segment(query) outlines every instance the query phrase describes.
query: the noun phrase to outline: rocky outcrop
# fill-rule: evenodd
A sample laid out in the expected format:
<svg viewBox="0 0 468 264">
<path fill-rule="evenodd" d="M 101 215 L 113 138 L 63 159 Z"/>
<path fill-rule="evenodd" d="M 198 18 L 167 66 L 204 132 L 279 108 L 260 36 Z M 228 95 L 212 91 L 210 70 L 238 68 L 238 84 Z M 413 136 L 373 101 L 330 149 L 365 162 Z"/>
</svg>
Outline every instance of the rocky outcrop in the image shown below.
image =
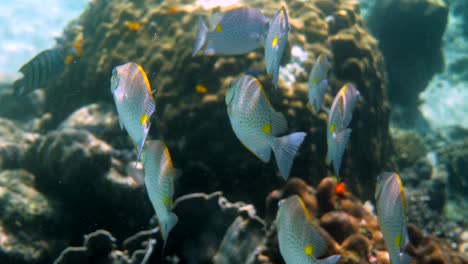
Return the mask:
<svg viewBox="0 0 468 264">
<path fill-rule="evenodd" d="M 24 170 L 3 170 L 0 175 L 0 263 L 50 263 L 51 259 L 51 253 L 57 250 L 58 240 L 56 236 L 56 226 L 59 221 L 59 213 L 55 204 L 44 195 L 35 190 L 35 183 L 36 177 Z"/>
<path fill-rule="evenodd" d="M 444 0 L 392 0 L 390 1 L 379 1 L 375 4 L 368 20 L 369 27 L 379 41 L 379 46 L 385 58 L 389 80 L 388 94 L 390 101 L 393 105 L 402 107 L 403 117 L 410 124 L 414 125 L 415 118 L 420 115 L 417 107 L 419 103 L 418 94 L 424 90 L 435 73 L 443 72 L 444 66 L 444 58 L 442 50 L 442 39 L 448 20 L 448 8 Z"/>
</svg>

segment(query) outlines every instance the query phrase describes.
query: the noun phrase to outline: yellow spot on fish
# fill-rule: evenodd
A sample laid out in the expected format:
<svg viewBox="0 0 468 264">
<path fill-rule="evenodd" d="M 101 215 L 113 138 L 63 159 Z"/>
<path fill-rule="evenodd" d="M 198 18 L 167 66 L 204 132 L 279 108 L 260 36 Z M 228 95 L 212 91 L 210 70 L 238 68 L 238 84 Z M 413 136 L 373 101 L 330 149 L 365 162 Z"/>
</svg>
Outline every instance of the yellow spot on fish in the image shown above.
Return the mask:
<svg viewBox="0 0 468 264">
<path fill-rule="evenodd" d="M 200 94 L 204 94 L 208 91 L 207 90 L 206 86 L 199 84 L 197 86 L 196 84 L 195 91 Z"/>
<path fill-rule="evenodd" d="M 135 32 L 139 30 L 141 26 L 140 23 L 136 22 L 127 21 L 125 22 L 125 26 L 126 26 L 128 30 L 133 31 Z"/>
<path fill-rule="evenodd" d="M 72 55 L 67 55 L 65 59 L 65 64 L 69 65 L 70 64 L 72 63 L 74 58 L 73 57 Z"/>
<path fill-rule="evenodd" d="M 216 32 L 221 33 L 222 31 L 223 30 L 221 25 L 220 24 L 216 25 L 216 29 L 215 27 Z"/>
<path fill-rule="evenodd" d="M 313 78 L 312 81 L 313 84 L 317 84 L 318 80 L 318 77 L 317 76 Z"/>
<path fill-rule="evenodd" d="M 148 115 L 147 114 L 143 114 L 140 119 L 140 123 L 143 125 L 147 123 L 148 119 Z"/>
<path fill-rule="evenodd" d="M 275 39 L 272 40 L 271 46 L 274 47 L 277 45 L 278 41 L 278 37 L 277 36 L 273 38 Z"/>
<path fill-rule="evenodd" d="M 271 133 L 272 128 L 271 124 L 265 124 L 262 129 L 263 133 L 268 135 L 269 134 Z"/>
<path fill-rule="evenodd" d="M 331 124 L 330 127 L 330 132 L 333 133 L 335 132 L 336 126 L 333 124 Z"/>
<path fill-rule="evenodd" d="M 170 202 L 169 197 L 165 196 L 163 198 L 163 202 L 164 206 L 168 207 L 169 203 Z"/>
<path fill-rule="evenodd" d="M 395 246 L 396 247 L 400 247 L 401 241 L 401 235 L 397 235 L 395 238 L 394 242 Z"/>
<path fill-rule="evenodd" d="M 304 249 L 304 252 L 307 256 L 311 256 L 313 253 L 314 249 L 311 245 L 307 245 Z"/>
</svg>

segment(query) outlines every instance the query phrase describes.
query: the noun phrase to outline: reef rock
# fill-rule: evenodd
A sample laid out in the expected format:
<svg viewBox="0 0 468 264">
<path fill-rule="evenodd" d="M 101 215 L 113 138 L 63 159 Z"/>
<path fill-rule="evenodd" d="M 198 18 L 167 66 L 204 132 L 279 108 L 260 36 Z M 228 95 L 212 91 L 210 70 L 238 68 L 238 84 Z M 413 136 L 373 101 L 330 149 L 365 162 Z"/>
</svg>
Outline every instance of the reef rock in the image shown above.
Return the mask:
<svg viewBox="0 0 468 264">
<path fill-rule="evenodd" d="M 39 135 L 34 133 L 26 132 L 24 128 L 17 123 L 13 121 L 8 119 L 0 118 L 0 169 L 7 169 L 16 168 L 20 167 L 20 163 L 26 151 L 32 143 L 36 141 L 39 137 Z"/>
<path fill-rule="evenodd" d="M 84 233 L 89 231 L 90 226 L 112 230 L 119 237 L 128 235 L 143 225 L 147 224 L 152 212 L 152 210 L 142 186 L 135 183 L 133 179 L 127 175 L 124 167 L 118 159 L 114 157 L 114 152 L 111 147 L 85 130 L 64 129 L 50 132 L 34 142 L 27 151 L 23 162 L 27 169 L 37 175 L 37 189 L 59 201 L 67 217 L 66 223 L 74 227 L 67 231 L 70 240 L 75 240 Z M 123 216 L 127 221 L 121 221 Z"/>
<path fill-rule="evenodd" d="M 249 0 L 249 6 L 260 8 L 265 15 L 272 17 L 283 4 L 287 8 L 293 30 L 289 34 L 289 47 L 285 53 L 282 76 L 293 76 L 293 81 L 280 77 L 279 91 L 273 92 L 271 79 L 266 73 L 263 49 L 257 49 L 245 55 L 235 56 L 191 56 L 199 16 L 207 18 L 212 10 L 205 10 L 198 4 L 188 4 L 184 1 L 161 2 L 157 1 L 93 1 L 83 15 L 65 30 L 63 38 L 66 46 L 81 45 L 82 53 L 74 55 L 77 62 L 67 66 L 61 78 L 48 89 L 47 106 L 57 123 L 81 106 L 101 101 L 114 103 L 109 89 L 112 70 L 115 66 L 131 61 L 141 64 L 156 94 L 156 114 L 152 116 L 152 124 L 149 138 L 164 138 L 178 167 L 191 173 L 189 179 L 183 179 L 179 188 L 181 192 L 225 190 L 234 200 L 247 198 L 260 206 L 269 191 L 282 182 L 273 163 L 265 164 L 249 153 L 236 138 L 229 123 L 224 100 L 224 95 L 230 81 L 250 69 L 254 68 L 277 110 L 285 114 L 291 131 L 306 131 L 308 135 L 295 160 L 291 175 L 303 177 L 314 183 L 329 173 L 325 164 L 326 148 L 326 115 L 312 110 L 308 107 L 307 90 L 307 75 L 319 53 L 328 54 L 334 66 L 330 77 L 331 88 L 325 99 L 325 105 L 329 107 L 335 94 L 345 82 L 354 82 L 363 96 L 363 102 L 355 109 L 352 125 L 353 133 L 343 159 L 342 176 L 350 179 L 350 184 L 358 194 L 370 197 L 373 190 L 370 180 L 384 167 L 389 167 L 391 140 L 388 133 L 388 106 L 385 102 L 385 89 L 386 83 L 384 61 L 375 41 L 367 31 L 359 14 L 359 5 L 352 1 L 322 1 L 314 2 L 290 1 L 286 4 L 280 1 Z M 297 62 L 297 56 L 289 51 L 293 49 L 302 51 L 308 58 L 301 63 Z M 195 88 L 198 83 L 207 87 L 206 93 L 198 93 Z M 328 24 L 326 18 L 329 14 L 334 17 L 332 25 Z M 301 70 L 294 74 L 287 71 L 292 68 Z M 251 175 L 255 175 L 255 181 L 251 181 Z"/>
<path fill-rule="evenodd" d="M 403 107 L 404 119 L 414 121 L 418 112 L 417 107 L 419 103 L 418 94 L 424 90 L 435 73 L 443 72 L 444 66 L 444 59 L 442 49 L 442 39 L 448 20 L 448 8 L 444 0 L 391 0 L 389 1 L 377 1 L 370 14 L 368 21 L 369 27 L 379 41 L 379 45 L 384 55 L 387 67 L 389 80 L 388 95 L 392 104 Z"/>
<path fill-rule="evenodd" d="M 106 103 L 97 103 L 84 106 L 74 112 L 65 120 L 60 124 L 59 129 L 63 129 L 70 128 L 78 130 L 86 130 L 88 131 L 98 138 L 115 146 L 124 147 L 132 147 L 130 139 L 127 133 L 120 128 L 119 121 L 115 107 L 116 106 Z"/>
<path fill-rule="evenodd" d="M 0 263 L 50 263 L 51 253 L 56 250 L 57 242 L 54 237 L 55 233 L 55 229 L 59 216 L 53 203 L 45 196 L 35 190 L 35 176 L 24 170 L 4 170 L 0 175 Z"/>
</svg>

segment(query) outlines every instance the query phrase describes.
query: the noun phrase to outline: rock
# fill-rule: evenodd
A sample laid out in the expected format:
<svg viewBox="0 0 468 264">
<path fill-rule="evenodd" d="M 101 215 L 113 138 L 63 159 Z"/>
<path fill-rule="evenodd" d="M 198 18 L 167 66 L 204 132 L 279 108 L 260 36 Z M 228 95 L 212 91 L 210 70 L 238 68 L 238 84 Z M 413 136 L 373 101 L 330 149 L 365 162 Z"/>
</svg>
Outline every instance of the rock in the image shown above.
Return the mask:
<svg viewBox="0 0 468 264">
<path fill-rule="evenodd" d="M 44 90 L 37 90 L 27 95 L 23 96 L 19 96 L 13 95 L 12 89 L 6 89 L 0 89 L 0 105 L 2 106 L 0 109 L 0 117 L 2 117 L 20 121 L 27 121 L 39 116 L 44 113 L 45 106 L 44 105 L 46 96 Z"/>
<path fill-rule="evenodd" d="M 107 142 L 114 146 L 119 146 L 132 147 L 130 141 L 129 137 L 126 131 L 121 129 L 119 123 L 119 119 L 115 109 L 115 106 L 107 103 L 97 103 L 85 106 L 84 106 L 72 113 L 67 119 L 63 121 L 59 127 L 59 129 L 67 129 L 86 130 L 88 131 L 98 138 Z"/>
<path fill-rule="evenodd" d="M 245 219 L 241 217 L 237 217 L 226 232 L 219 249 L 213 259 L 213 264 L 248 263 L 253 257 L 255 250 L 264 236 L 263 225 L 253 219 Z"/>
<path fill-rule="evenodd" d="M 335 205 L 337 197 L 335 193 L 336 182 L 337 181 L 330 177 L 326 177 L 321 181 L 317 188 L 317 193 L 316 195 L 319 208 L 319 214 L 322 215 L 326 213 L 335 209 Z"/>
<path fill-rule="evenodd" d="M 21 126 L 13 121 L 4 118 L 0 118 L 0 169 L 10 169 L 17 168 L 21 166 L 21 161 L 26 151 L 33 142 L 38 139 L 39 135 L 38 134 L 26 132 Z"/>
<path fill-rule="evenodd" d="M 69 129 L 61 131 L 53 131 L 42 137 L 38 140 L 30 147 L 25 155 L 25 159 L 24 164 L 29 170 L 39 176 L 37 184 L 39 188 L 48 193 L 56 194 L 66 199 L 72 196 L 76 198 L 85 198 L 84 196 L 76 194 L 90 188 L 98 180 L 103 178 L 111 166 L 111 147 L 88 132 L 84 131 Z"/>
<path fill-rule="evenodd" d="M 28 169 L 37 175 L 37 189 L 59 201 L 67 217 L 66 226 L 70 225 L 66 235 L 72 240 L 76 240 L 92 226 L 98 228 L 105 227 L 113 232 L 118 237 L 127 236 L 147 224 L 149 219 L 154 212 L 151 207 L 143 187 L 135 184 L 134 180 L 125 175 L 125 171 L 113 155 L 114 151 L 110 146 L 85 130 L 65 129 L 50 132 L 34 142 L 27 151 L 23 162 Z M 127 221 L 121 221 L 123 216 Z"/>
<path fill-rule="evenodd" d="M 448 177 L 447 182 L 449 190 L 449 194 L 451 197 L 458 196 L 462 197 L 466 197 L 466 191 L 468 188 L 468 177 L 466 177 L 466 172 L 468 169 L 468 140 L 464 139 L 466 140 L 453 142 L 448 145 L 440 150 L 439 159 L 439 163 L 443 165 L 448 173 Z"/>
<path fill-rule="evenodd" d="M 384 55 L 388 70 L 389 84 L 388 94 L 391 103 L 403 107 L 404 118 L 414 123 L 419 113 L 417 107 L 419 103 L 418 94 L 424 90 L 435 73 L 443 72 L 444 66 L 444 58 L 442 50 L 442 39 L 448 20 L 448 9 L 443 0 L 396 0 L 394 1 L 381 1 L 374 5 L 367 23 L 372 31 L 379 41 L 379 45 Z"/>
<path fill-rule="evenodd" d="M 57 234 L 55 229 L 59 216 L 53 203 L 46 197 L 34 189 L 35 180 L 35 176 L 24 170 L 4 170 L 0 175 L 0 237 L 2 237 L 0 244 L 0 263 L 50 263 L 52 253 L 57 250 L 58 242 L 55 237 Z"/>
<path fill-rule="evenodd" d="M 368 238 L 361 234 L 353 234 L 345 239 L 341 245 L 343 249 L 349 252 L 352 252 L 360 257 L 360 258 L 365 259 L 369 256 L 372 246 L 371 242 Z"/>
<path fill-rule="evenodd" d="M 397 155 L 395 156 L 398 167 L 402 169 L 411 166 L 419 160 L 425 157 L 428 151 L 427 147 L 424 141 L 422 140 L 420 135 L 413 131 L 403 130 L 396 130 L 392 135 L 393 140 L 394 144 L 394 148 Z"/>
<path fill-rule="evenodd" d="M 337 242 L 341 244 L 345 239 L 356 232 L 358 231 L 359 223 L 357 219 L 347 213 L 341 212 L 332 211 L 325 214 L 320 217 L 320 224 Z"/>
</svg>

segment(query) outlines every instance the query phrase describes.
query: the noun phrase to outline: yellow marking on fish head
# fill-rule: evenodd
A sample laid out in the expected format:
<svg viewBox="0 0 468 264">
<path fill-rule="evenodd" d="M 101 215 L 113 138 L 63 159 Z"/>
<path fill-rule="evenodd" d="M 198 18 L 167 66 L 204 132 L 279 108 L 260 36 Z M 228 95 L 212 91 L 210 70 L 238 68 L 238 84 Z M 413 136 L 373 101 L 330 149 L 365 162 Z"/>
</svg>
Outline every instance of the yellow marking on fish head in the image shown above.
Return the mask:
<svg viewBox="0 0 468 264">
<path fill-rule="evenodd" d="M 277 46 L 279 40 L 277 36 L 275 36 L 271 43 L 271 45 L 273 48 Z"/>
<path fill-rule="evenodd" d="M 267 135 L 269 135 L 271 132 L 272 128 L 271 124 L 267 123 L 268 124 L 265 124 L 262 128 L 263 133 Z"/>
<path fill-rule="evenodd" d="M 216 24 L 215 31 L 217 31 L 215 32 L 222 33 L 223 29 L 221 25 L 219 23 L 217 26 Z"/>
<path fill-rule="evenodd" d="M 318 80 L 318 78 L 316 75 L 312 80 L 312 82 L 314 85 L 317 84 Z"/>
<path fill-rule="evenodd" d="M 140 118 L 140 122 L 143 126 L 144 125 L 146 124 L 148 120 L 148 116 L 147 114 L 143 114 Z"/>
<path fill-rule="evenodd" d="M 334 133 L 336 128 L 335 124 L 331 124 L 330 127 L 330 133 Z"/>
<path fill-rule="evenodd" d="M 314 251 L 314 249 L 312 245 L 307 245 L 304 249 L 304 253 L 308 256 L 312 256 L 312 255 Z"/>
<path fill-rule="evenodd" d="M 394 243 L 395 247 L 400 247 L 401 241 L 401 235 L 397 235 L 394 240 Z"/>
</svg>

